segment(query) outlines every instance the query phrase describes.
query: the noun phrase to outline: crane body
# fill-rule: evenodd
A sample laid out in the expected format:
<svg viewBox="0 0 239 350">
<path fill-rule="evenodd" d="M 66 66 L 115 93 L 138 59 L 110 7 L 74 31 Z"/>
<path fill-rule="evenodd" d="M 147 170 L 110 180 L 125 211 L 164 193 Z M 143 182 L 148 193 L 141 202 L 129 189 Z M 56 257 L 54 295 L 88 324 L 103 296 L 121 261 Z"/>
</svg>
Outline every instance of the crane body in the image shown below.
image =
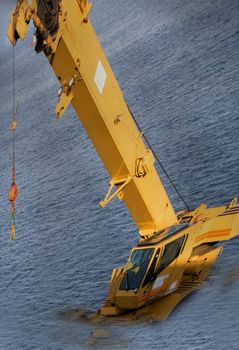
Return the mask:
<svg viewBox="0 0 239 350">
<path fill-rule="evenodd" d="M 110 176 L 109 188 L 100 204 L 102 208 L 116 197 L 125 203 L 138 228 L 140 239 L 139 245 L 133 248 L 126 265 L 113 270 L 108 296 L 100 311 L 100 315 L 119 315 L 128 310 L 142 310 L 156 300 L 161 300 L 157 318 L 165 318 L 183 297 L 200 286 L 207 276 L 222 247 L 214 245 L 218 241 L 230 239 L 239 233 L 239 207 L 235 198 L 227 205 L 209 209 L 203 204 L 194 210 L 186 210 L 179 213 L 175 212 L 154 165 L 156 159 L 151 149 L 145 144 L 142 133 L 137 126 L 102 48 L 95 33 L 89 17 L 92 4 L 85 0 L 33 0 L 30 5 L 27 0 L 18 0 L 12 14 L 8 32 L 9 39 L 14 46 L 19 38 L 24 40 L 30 20 L 34 22 L 36 29 L 36 52 L 44 52 L 58 79 L 60 86 L 56 108 L 56 116 L 61 118 L 71 102 Z"/>
</svg>

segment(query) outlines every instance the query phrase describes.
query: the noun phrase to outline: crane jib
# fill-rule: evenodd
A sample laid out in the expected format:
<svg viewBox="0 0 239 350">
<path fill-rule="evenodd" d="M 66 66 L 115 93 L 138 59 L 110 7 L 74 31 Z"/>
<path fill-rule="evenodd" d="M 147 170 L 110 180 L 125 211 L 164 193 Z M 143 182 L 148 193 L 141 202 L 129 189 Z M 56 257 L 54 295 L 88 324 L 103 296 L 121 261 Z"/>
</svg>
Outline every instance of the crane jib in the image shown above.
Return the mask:
<svg viewBox="0 0 239 350">
<path fill-rule="evenodd" d="M 56 110 L 57 116 L 61 117 L 71 102 L 110 175 L 111 179 L 109 188 L 106 192 L 105 200 L 101 203 L 106 203 L 115 197 L 123 200 L 137 225 L 142 238 L 146 238 L 163 228 L 171 226 L 177 223 L 177 217 L 154 165 L 155 158 L 152 152 L 145 143 L 143 137 L 134 120 L 125 101 L 121 90 L 95 33 L 89 18 L 91 4 L 86 1 L 75 0 L 70 2 L 65 0 L 43 1 L 33 2 L 30 6 L 27 1 L 23 0 L 17 12 L 13 13 L 8 35 L 13 44 L 17 41 L 14 39 L 18 36 L 24 39 L 29 21 L 33 20 L 36 27 L 36 51 L 44 51 L 59 81 L 61 87 Z"/>
</svg>

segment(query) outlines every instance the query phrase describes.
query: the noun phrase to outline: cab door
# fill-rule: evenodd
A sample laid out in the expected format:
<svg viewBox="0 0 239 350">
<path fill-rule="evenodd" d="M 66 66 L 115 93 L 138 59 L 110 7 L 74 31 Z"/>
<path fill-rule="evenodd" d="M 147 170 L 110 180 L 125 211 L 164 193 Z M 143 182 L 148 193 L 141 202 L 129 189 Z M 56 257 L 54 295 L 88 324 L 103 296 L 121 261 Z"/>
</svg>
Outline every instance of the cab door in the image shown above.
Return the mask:
<svg viewBox="0 0 239 350">
<path fill-rule="evenodd" d="M 153 285 L 150 293 L 150 297 L 154 297 L 156 295 L 162 296 L 168 294 L 172 292 L 177 288 L 181 278 L 185 266 L 181 266 L 180 261 L 178 264 L 179 257 L 182 252 L 187 237 L 184 235 L 169 243 L 164 246 L 164 249 L 156 271 L 157 277 Z"/>
</svg>

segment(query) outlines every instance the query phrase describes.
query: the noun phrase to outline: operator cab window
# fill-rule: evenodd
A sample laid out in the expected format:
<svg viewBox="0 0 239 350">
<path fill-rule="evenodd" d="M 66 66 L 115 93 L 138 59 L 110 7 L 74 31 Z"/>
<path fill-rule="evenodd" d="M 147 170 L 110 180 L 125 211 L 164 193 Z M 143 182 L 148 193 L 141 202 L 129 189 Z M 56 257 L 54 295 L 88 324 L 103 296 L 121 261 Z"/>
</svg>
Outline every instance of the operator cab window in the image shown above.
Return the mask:
<svg viewBox="0 0 239 350">
<path fill-rule="evenodd" d="M 149 248 L 145 249 L 137 249 L 133 250 L 131 254 L 127 265 L 124 274 L 123 278 L 120 285 L 120 290 L 135 290 L 139 288 L 141 284 L 150 263 L 152 256 L 154 252 L 154 248 Z"/>
<path fill-rule="evenodd" d="M 150 283 L 151 282 L 153 282 L 153 279 L 155 275 L 155 268 L 159 258 L 160 254 L 160 248 L 159 248 L 156 253 L 152 261 L 145 278 L 143 283 L 142 287 L 144 287 Z"/>
<path fill-rule="evenodd" d="M 159 274 L 162 271 L 176 259 L 179 255 L 185 239 L 185 236 L 179 238 L 174 241 L 169 243 L 165 246 L 163 254 L 158 271 Z"/>
</svg>

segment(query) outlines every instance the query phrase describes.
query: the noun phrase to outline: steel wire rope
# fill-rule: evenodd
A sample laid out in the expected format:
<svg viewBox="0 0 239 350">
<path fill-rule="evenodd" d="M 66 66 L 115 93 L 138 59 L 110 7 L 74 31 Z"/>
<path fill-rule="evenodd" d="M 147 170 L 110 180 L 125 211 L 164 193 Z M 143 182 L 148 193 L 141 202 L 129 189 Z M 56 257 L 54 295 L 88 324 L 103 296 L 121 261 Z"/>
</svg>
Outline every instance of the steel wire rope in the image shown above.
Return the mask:
<svg viewBox="0 0 239 350">
<path fill-rule="evenodd" d="M 171 184 L 174 189 L 184 204 L 188 211 L 190 211 L 190 209 L 187 203 L 177 188 L 172 179 L 166 170 L 162 163 L 159 159 L 152 147 L 147 138 L 144 134 L 142 130 L 132 112 L 129 106 L 127 105 L 129 111 L 133 119 L 142 135 L 146 143 L 151 150 L 156 160 L 167 177 Z"/>
<path fill-rule="evenodd" d="M 138 123 L 135 118 L 127 103 L 126 104 L 128 109 L 135 123 L 144 139 L 146 143 L 151 150 L 156 160 L 167 177 L 175 191 L 184 204 L 188 211 L 190 209 L 188 205 L 179 191 L 174 183 L 172 179 L 166 170 L 151 146 L 148 140 L 144 134 Z M 115 111 L 113 106 L 111 102 L 106 100 L 104 101 L 110 105 L 112 110 Z M 93 69 L 90 64 L 86 61 L 87 62 L 86 64 L 91 68 L 89 69 Z M 108 124 L 108 120 L 105 120 L 105 123 Z M 76 42 L 78 42 L 78 38 L 76 36 Z M 82 47 L 82 52 L 84 52 L 84 50 Z M 92 90 L 92 94 L 95 95 L 93 91 Z M 134 137 L 132 134 L 132 138 Z M 127 129 L 126 125 L 125 128 Z"/>
<path fill-rule="evenodd" d="M 14 240 L 16 236 L 15 231 L 15 201 L 17 197 L 18 191 L 18 189 L 15 183 L 15 141 L 16 119 L 16 113 L 15 92 L 15 51 L 14 46 L 13 44 L 12 57 L 12 71 L 13 69 L 12 76 L 13 89 L 12 110 L 12 122 L 11 126 L 12 134 L 12 168 L 11 185 L 8 196 L 8 198 L 12 205 L 10 217 L 11 226 L 10 239 Z"/>
<path fill-rule="evenodd" d="M 13 72 L 12 76 L 13 82 L 13 91 L 12 110 L 12 148 L 12 180 L 15 180 L 15 128 L 13 128 L 14 124 L 15 120 L 16 122 L 15 107 L 15 47 L 13 46 L 12 54 L 13 64 Z"/>
</svg>

